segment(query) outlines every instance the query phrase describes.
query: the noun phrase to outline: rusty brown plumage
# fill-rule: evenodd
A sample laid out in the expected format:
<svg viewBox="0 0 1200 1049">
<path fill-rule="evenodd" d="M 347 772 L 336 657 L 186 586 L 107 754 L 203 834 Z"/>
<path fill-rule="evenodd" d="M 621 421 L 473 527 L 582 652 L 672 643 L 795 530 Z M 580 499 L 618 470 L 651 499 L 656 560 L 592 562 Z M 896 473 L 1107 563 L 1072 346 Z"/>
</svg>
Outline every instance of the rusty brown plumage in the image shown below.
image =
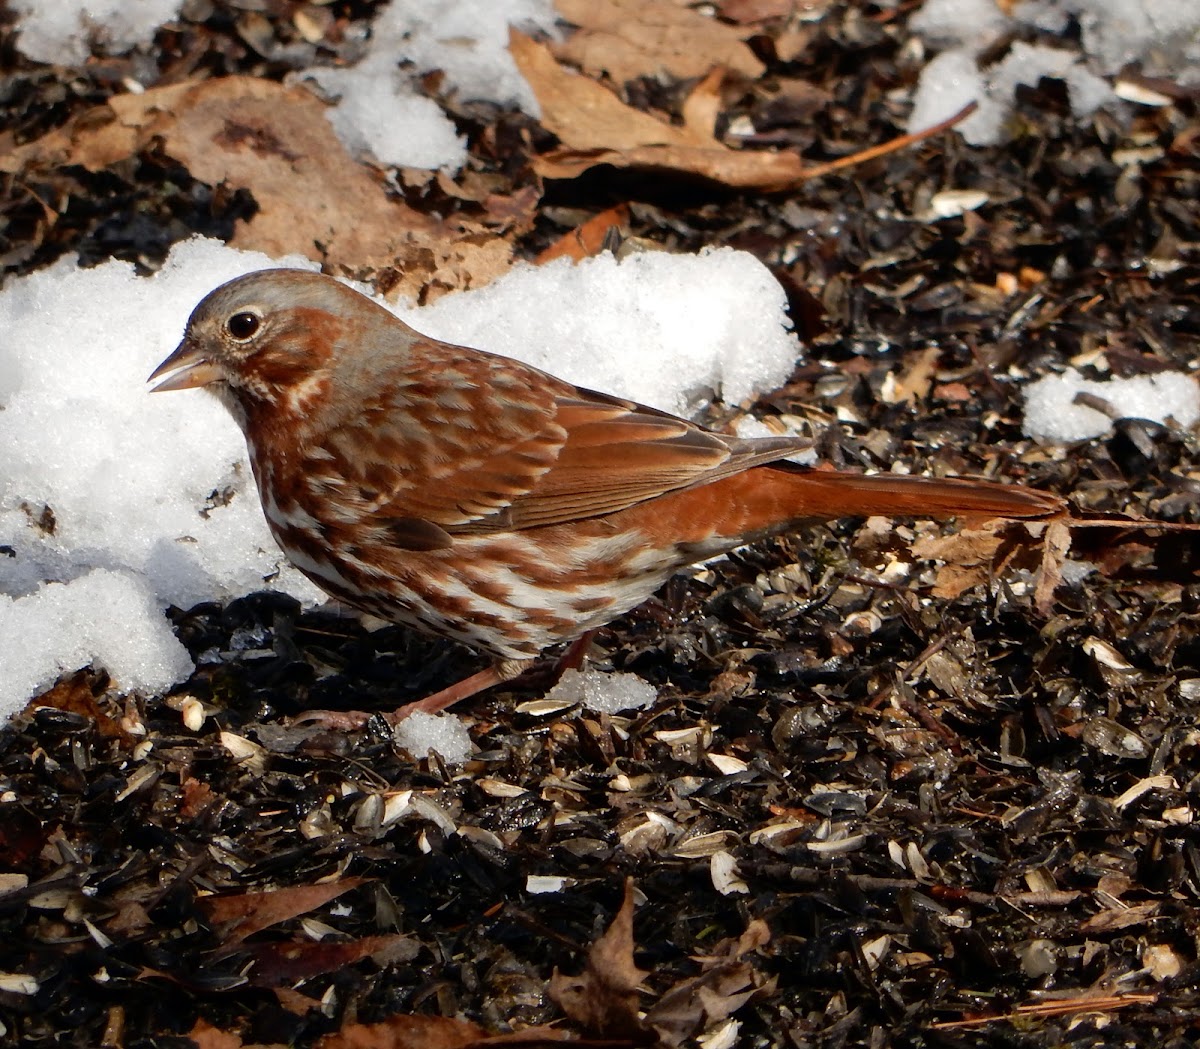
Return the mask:
<svg viewBox="0 0 1200 1049">
<path fill-rule="evenodd" d="M 158 390 L 207 386 L 227 404 L 245 433 L 266 519 L 288 559 L 331 595 L 369 613 L 480 648 L 494 659 L 493 668 L 425 702 L 424 709 L 439 708 L 513 675 L 546 647 L 583 635 L 643 601 L 680 567 L 807 521 L 868 514 L 1046 519 L 1064 511 L 1059 497 L 1023 487 L 971 480 L 866 475 L 808 469 L 781 460 L 805 446 L 794 438 L 738 439 L 623 399 L 585 390 L 517 361 L 423 337 L 380 306 L 330 277 L 294 270 L 266 270 L 235 279 L 209 294 L 191 315 L 183 342 L 151 378 L 171 373 Z"/>
</svg>

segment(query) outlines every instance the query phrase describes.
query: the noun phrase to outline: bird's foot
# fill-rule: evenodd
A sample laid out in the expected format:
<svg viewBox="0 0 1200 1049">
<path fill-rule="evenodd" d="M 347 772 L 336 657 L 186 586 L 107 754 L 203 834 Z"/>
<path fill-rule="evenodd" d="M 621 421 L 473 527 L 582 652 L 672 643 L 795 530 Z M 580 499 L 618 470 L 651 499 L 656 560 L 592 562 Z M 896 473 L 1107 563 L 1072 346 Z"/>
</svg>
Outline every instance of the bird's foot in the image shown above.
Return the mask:
<svg viewBox="0 0 1200 1049">
<path fill-rule="evenodd" d="M 516 678 L 533 664 L 533 660 L 508 660 L 499 662 L 421 700 L 404 705 L 393 711 L 379 713 L 388 724 L 394 726 L 416 712 L 434 714 L 491 687 Z M 363 728 L 374 714 L 362 711 L 309 710 L 292 719 L 292 726 L 316 725 L 322 728 L 339 731 L 351 731 Z"/>
<path fill-rule="evenodd" d="M 393 726 L 413 714 L 418 712 L 432 714 L 442 711 L 458 702 L 494 686 L 515 679 L 532 665 L 533 660 L 508 660 L 499 662 L 421 700 L 407 704 L 383 716 Z"/>
<path fill-rule="evenodd" d="M 487 689 L 514 679 L 531 670 L 539 676 L 539 685 L 549 688 L 553 686 L 567 669 L 580 669 L 585 659 L 593 632 L 589 632 L 573 642 L 559 659 L 537 664 L 532 660 L 507 660 L 498 662 L 450 686 L 422 699 L 381 714 L 388 724 L 394 726 L 413 714 L 418 712 L 434 714 Z M 314 725 L 335 731 L 351 731 L 363 728 L 374 714 L 369 712 L 350 711 L 310 710 L 291 720 L 294 726 Z M 545 674 L 549 676 L 549 682 L 542 680 Z"/>
<path fill-rule="evenodd" d="M 338 711 L 317 709 L 307 711 L 291 719 L 290 726 L 295 727 L 316 726 L 323 729 L 339 731 L 351 731 L 363 728 L 374 714 L 363 711 Z"/>
</svg>

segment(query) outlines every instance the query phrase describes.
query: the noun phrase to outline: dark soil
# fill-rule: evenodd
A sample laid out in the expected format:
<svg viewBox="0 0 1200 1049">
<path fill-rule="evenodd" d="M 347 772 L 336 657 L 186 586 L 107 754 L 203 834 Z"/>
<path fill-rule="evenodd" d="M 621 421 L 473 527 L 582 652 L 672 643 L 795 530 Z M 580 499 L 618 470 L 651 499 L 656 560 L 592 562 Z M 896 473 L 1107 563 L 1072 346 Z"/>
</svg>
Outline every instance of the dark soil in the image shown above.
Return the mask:
<svg viewBox="0 0 1200 1049">
<path fill-rule="evenodd" d="M 390 709 L 479 667 L 473 654 L 391 628 L 375 631 L 268 594 L 177 612 L 176 627 L 202 668 L 174 697 L 119 697 L 96 675 L 81 675 L 0 733 L 0 868 L 28 876 L 28 886 L 0 894 L 0 970 L 35 979 L 33 993 L 0 982 L 0 1017 L 14 1043 L 29 1046 L 184 1046 L 199 1020 L 250 1042 L 310 1045 L 321 1034 L 403 1013 L 466 1017 L 495 1032 L 563 1017 L 545 989 L 554 967 L 571 973 L 619 907 L 626 876 L 642 896 L 634 924 L 647 1007 L 758 918 L 771 940 L 749 957 L 759 989 L 736 1013 L 739 1046 L 1190 1046 L 1200 1039 L 1200 836 L 1192 803 L 1200 778 L 1200 581 L 1196 539 L 1114 528 L 1076 534 L 1073 558 L 1093 567 L 1060 587 L 1047 618 L 1033 604 L 1040 547 L 1023 528 L 1008 534 L 995 574 L 950 600 L 932 593 L 938 566 L 912 557 L 911 540 L 940 534 L 931 524 L 848 521 L 746 549 L 668 588 L 600 635 L 601 660 L 655 684 L 659 702 L 628 717 L 530 710 L 539 689 L 501 688 L 462 707 L 479 754 L 461 768 L 399 750 L 381 722 L 347 734 L 287 729 L 287 718 L 313 706 Z M 1039 447 L 1020 436 L 1021 383 L 1074 362 L 1124 376 L 1193 367 L 1200 344 L 1200 116 L 1194 99 L 1074 122 L 1056 81 L 1020 94 L 1015 139 L 1000 149 L 972 149 L 952 134 L 785 195 L 764 196 L 610 170 L 546 187 L 538 224 L 520 247 L 530 257 L 586 217 L 618 201 L 632 202 L 632 235 L 677 251 L 726 243 L 758 254 L 784 281 L 809 352 L 789 383 L 757 408 L 806 419 L 836 464 L 1004 476 L 1070 495 L 1081 510 L 1200 521 L 1196 435 L 1126 421 L 1109 437 L 1069 447 Z M 195 231 L 224 236 L 254 202 L 196 182 L 151 153 L 119 171 L 61 170 L 41 184 L 5 180 L 0 253 L 14 275 L 73 250 L 84 263 L 120 256 L 152 269 L 173 242 Z M 833 4 L 802 61 L 773 66 L 735 110 L 791 136 L 814 162 L 897 135 L 907 113 L 895 90 L 919 73 L 902 59 L 906 23 L 873 7 Z M 279 77 L 292 60 L 258 54 L 240 35 L 237 5 L 217 2 L 160 34 L 153 51 L 72 71 L 31 66 L 4 40 L 0 107 L 19 140 L 34 137 L 117 88 L 122 75 L 243 72 Z M 365 880 L 335 901 L 239 941 L 207 916 L 206 898 L 340 877 Z M 475 166 L 527 180 L 525 118 L 467 106 L 454 113 L 475 146 Z M 982 210 L 934 223 L 912 219 L 936 191 L 983 188 L 991 200 Z M 821 106 L 794 119 L 772 92 L 780 77 L 803 78 L 823 89 Z M 911 403 L 888 395 L 930 346 L 939 350 L 931 390 Z M 405 949 L 339 959 L 331 945 L 403 932 Z M 712 853 L 730 852 L 748 892 L 714 890 Z M 377 796 L 411 790 L 424 801 L 383 824 Z M 183 695 L 199 698 L 211 716 L 188 732 L 178 711 Z M 682 93 L 635 84 L 629 96 L 669 109 Z M 269 4 L 278 42 L 297 44 L 283 4 Z M 1119 163 L 1130 142 L 1160 151 L 1140 169 Z M 566 878 L 561 892 L 530 893 L 531 875 Z M 249 758 L 235 758 L 223 732 L 258 744 Z M 347 19 L 367 18 L 371 4 L 335 4 Z M 292 988 L 326 1006 L 297 1010 Z M 497 134 L 515 152 L 495 158 Z"/>
</svg>

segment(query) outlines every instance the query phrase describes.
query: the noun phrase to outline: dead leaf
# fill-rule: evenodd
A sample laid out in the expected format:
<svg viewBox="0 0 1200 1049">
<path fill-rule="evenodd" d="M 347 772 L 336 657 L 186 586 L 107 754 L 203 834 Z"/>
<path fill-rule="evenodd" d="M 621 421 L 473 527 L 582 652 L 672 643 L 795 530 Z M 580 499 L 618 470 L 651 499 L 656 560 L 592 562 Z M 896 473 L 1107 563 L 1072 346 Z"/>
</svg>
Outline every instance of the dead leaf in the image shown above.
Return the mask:
<svg viewBox="0 0 1200 1049">
<path fill-rule="evenodd" d="M 1104 909 L 1086 920 L 1079 925 L 1080 932 L 1090 934 L 1115 931 L 1141 925 L 1158 914 L 1161 908 L 1159 903 L 1151 901 L 1131 905 Z"/>
<path fill-rule="evenodd" d="M 443 1017 L 416 1015 L 399 1015 L 382 1022 L 368 1025 L 351 1023 L 317 1041 L 315 1049 L 471 1049 L 475 1047 L 516 1046 L 520 1049 L 537 1049 L 544 1046 L 556 1046 L 566 1042 L 579 1045 L 596 1045 L 592 1042 L 579 1042 L 568 1032 L 542 1025 L 522 1029 L 502 1034 L 490 1035 L 481 1027 L 466 1021 Z M 617 1049 L 616 1043 L 604 1043 L 607 1049 Z"/>
<path fill-rule="evenodd" d="M 122 900 L 117 903 L 118 910 L 116 915 L 104 925 L 104 933 L 115 939 L 128 940 L 153 927 L 154 923 L 143 904 L 136 900 Z"/>
<path fill-rule="evenodd" d="M 466 1021 L 446 1017 L 413 1015 L 398 1015 L 376 1024 L 347 1024 L 341 1030 L 322 1037 L 316 1043 L 317 1049 L 463 1049 L 487 1037 L 487 1032 L 477 1025 Z"/>
<path fill-rule="evenodd" d="M 621 151 L 648 145 L 688 145 L 696 142 L 691 133 L 626 105 L 609 90 L 590 78 L 566 69 L 558 63 L 547 46 L 511 29 L 509 49 L 517 66 L 536 94 L 542 110 L 541 123 L 571 149 L 603 149 Z"/>
<path fill-rule="evenodd" d="M 942 351 L 937 347 L 929 347 L 925 349 L 905 356 L 905 370 L 884 387 L 883 398 L 886 403 L 915 403 L 924 400 L 932 386 L 932 380 Z"/>
<path fill-rule="evenodd" d="M 1063 565 L 1072 540 L 1070 526 L 1064 521 L 1052 521 L 1047 527 L 1043 540 L 1042 559 L 1035 589 L 1034 602 L 1036 610 L 1043 616 L 1048 617 L 1052 609 L 1055 591 L 1063 580 Z"/>
<path fill-rule="evenodd" d="M 923 538 L 912 544 L 912 553 L 919 558 L 946 562 L 938 569 L 931 592 L 935 597 L 953 599 L 975 586 L 986 584 L 993 574 L 993 562 L 1004 541 L 999 533 L 1007 522 L 993 521 L 980 528 L 964 529 L 952 535 Z"/>
<path fill-rule="evenodd" d="M 421 950 L 417 940 L 403 934 L 387 934 L 342 941 L 327 939 L 316 941 L 305 939 L 257 944 L 243 949 L 255 961 L 245 974 L 253 986 L 273 988 L 289 985 L 328 973 L 342 970 L 366 958 L 370 958 L 380 967 L 414 960 Z"/>
<path fill-rule="evenodd" d="M 516 190 L 511 194 L 490 194 L 483 201 L 486 226 L 498 232 L 510 232 L 518 235 L 527 232 L 533 228 L 541 198 L 540 190 L 532 186 L 527 186 Z"/>
<path fill-rule="evenodd" d="M 279 1003 L 286 1010 L 298 1016 L 303 1016 L 314 1009 L 322 1007 L 320 1001 L 292 988 L 286 987 L 277 987 L 271 989 Z"/>
<path fill-rule="evenodd" d="M 111 717 L 99 703 L 98 697 L 109 684 L 108 678 L 87 668 L 64 677 L 48 690 L 29 702 L 29 710 L 46 707 L 80 715 L 94 724 L 102 738 L 129 738 L 118 720 Z"/>
<path fill-rule="evenodd" d="M 578 261 L 599 253 L 610 231 L 627 226 L 630 216 L 628 205 L 618 205 L 597 214 L 575 229 L 565 234 L 538 255 L 535 261 L 539 265 L 560 257 L 568 257 Z"/>
<path fill-rule="evenodd" d="M 213 926 L 225 926 L 222 933 L 226 945 L 236 944 L 253 934 L 278 923 L 309 912 L 368 881 L 363 878 L 346 878 L 329 882 L 227 896 L 213 896 L 200 898 L 196 904 Z"/>
<path fill-rule="evenodd" d="M 848 168 L 927 138 L 953 125 L 975 109 L 974 103 L 940 125 L 827 163 L 807 167 L 798 153 L 730 149 L 711 137 L 711 128 L 695 123 L 675 126 L 626 105 L 605 87 L 558 65 L 548 47 L 510 29 L 510 51 L 517 66 L 533 90 L 542 109 L 541 124 L 559 138 L 564 146 L 533 157 L 534 171 L 546 178 L 571 179 L 598 165 L 667 171 L 703 178 L 732 187 L 773 191 L 789 189 L 811 178 Z M 692 111 L 708 115 L 714 79 L 708 78 L 699 87 L 701 102 Z"/>
<path fill-rule="evenodd" d="M 206 783 L 196 780 L 192 775 L 186 775 L 180 785 L 180 815 L 186 819 L 193 819 L 203 811 L 214 800 L 215 795 L 210 786 Z"/>
<path fill-rule="evenodd" d="M 765 946 L 771 939 L 769 928 L 761 919 L 752 919 L 740 937 L 723 941 L 716 945 L 711 955 L 697 959 L 704 968 L 704 972 L 671 988 L 646 1014 L 644 1023 L 656 1031 L 664 1045 L 681 1045 L 729 1017 L 755 995 L 769 993 L 774 989 L 774 980 L 762 979 L 751 965 L 741 960 L 744 955 Z"/>
<path fill-rule="evenodd" d="M 780 34 L 774 41 L 776 56 L 780 62 L 792 62 L 797 60 L 811 48 L 818 32 L 811 25 L 805 25 L 799 30 L 788 30 Z"/>
<path fill-rule="evenodd" d="M 742 39 L 744 31 L 669 0 L 557 0 L 555 5 L 565 20 L 580 28 L 554 49 L 557 56 L 596 76 L 606 74 L 619 85 L 638 77 L 657 77 L 664 74 L 677 80 L 702 76 L 718 65 L 754 80 L 766 69 Z"/>
<path fill-rule="evenodd" d="M 721 0 L 718 6 L 721 16 L 727 20 L 743 24 L 752 24 L 789 17 L 799 7 L 810 10 L 818 0 Z M 828 0 L 820 0 L 821 4 L 826 4 Z"/>
<path fill-rule="evenodd" d="M 296 253 L 322 262 L 328 269 L 363 276 L 391 270 L 390 288 L 412 298 L 432 299 L 442 290 L 481 286 L 511 265 L 511 246 L 482 225 L 444 225 L 391 198 L 382 180 L 350 156 L 331 129 L 324 104 L 306 90 L 252 77 L 235 76 L 156 87 L 139 94 L 116 95 L 62 127 L 0 158 L 0 170 L 13 174 L 77 164 L 98 171 L 157 144 L 201 182 L 249 191 L 259 208 L 255 216 L 238 224 L 231 245 L 279 257 Z M 511 208 L 501 216 L 501 225 L 518 225 Z M 523 197 L 514 208 L 527 207 Z"/>
<path fill-rule="evenodd" d="M 346 152 L 325 116 L 326 106 L 306 89 L 285 87 L 268 80 L 238 76 L 203 81 L 172 96 L 169 110 L 162 110 L 153 93 L 116 96 L 110 101 L 122 121 L 162 138 L 164 149 L 203 182 L 249 189 L 259 207 L 257 215 L 237 227 L 232 243 L 236 247 L 262 251 L 275 257 L 297 253 L 342 267 L 376 266 L 406 256 L 418 235 L 434 235 L 437 224 L 388 196 L 384 185 Z"/>
<path fill-rule="evenodd" d="M 721 147 L 715 137 L 715 131 L 721 105 L 721 88 L 725 72 L 719 68 L 712 71 L 697 84 L 682 104 L 681 111 L 684 126 L 692 137 L 699 143 Z"/>
<path fill-rule="evenodd" d="M 569 1017 L 581 1025 L 586 1032 L 606 1036 L 631 1036 L 645 1030 L 638 1018 L 638 990 L 647 973 L 634 964 L 633 913 L 633 880 L 627 880 L 622 906 L 608 929 L 590 948 L 583 974 L 575 977 L 562 976 L 556 969 L 550 981 L 548 992 Z"/>
<path fill-rule="evenodd" d="M 213 1026 L 202 1018 L 198 1018 L 186 1036 L 195 1043 L 198 1049 L 241 1049 L 244 1043 L 241 1037 L 235 1033 L 223 1031 Z"/>
</svg>

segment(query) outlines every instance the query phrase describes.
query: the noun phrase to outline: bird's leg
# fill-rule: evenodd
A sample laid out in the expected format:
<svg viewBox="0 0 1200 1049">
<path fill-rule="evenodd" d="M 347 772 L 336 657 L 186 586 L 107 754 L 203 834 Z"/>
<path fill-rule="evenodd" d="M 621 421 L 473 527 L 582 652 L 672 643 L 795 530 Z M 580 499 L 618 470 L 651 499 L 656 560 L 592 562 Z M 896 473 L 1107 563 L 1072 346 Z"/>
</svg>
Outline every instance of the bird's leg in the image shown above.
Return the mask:
<svg viewBox="0 0 1200 1049">
<path fill-rule="evenodd" d="M 533 660 L 504 660 L 496 663 L 448 687 L 422 699 L 402 706 L 391 712 L 382 712 L 381 716 L 393 726 L 415 712 L 435 713 L 491 687 L 513 679 L 533 664 Z M 346 731 L 362 728 L 372 716 L 374 712 L 356 711 L 308 710 L 291 720 L 294 726 L 315 724 L 327 729 Z"/>
<path fill-rule="evenodd" d="M 489 688 L 528 674 L 538 680 L 538 687 L 552 688 L 567 669 L 581 669 L 595 631 L 588 631 L 571 643 L 562 655 L 541 665 L 535 664 L 533 660 L 508 660 L 498 662 L 487 668 L 419 701 L 407 704 L 383 716 L 393 725 L 416 712 L 435 713 Z M 548 672 L 550 680 L 544 684 L 539 676 Z"/>
<path fill-rule="evenodd" d="M 554 668 L 554 680 L 552 684 L 556 684 L 566 670 L 571 669 L 581 670 L 586 660 L 591 643 L 596 631 L 593 629 L 588 631 L 572 642 L 556 662 Z"/>
<path fill-rule="evenodd" d="M 441 711 L 460 701 L 494 686 L 515 679 L 533 664 L 533 660 L 502 660 L 460 681 L 421 700 L 404 705 L 384 716 L 389 723 L 394 725 L 410 715 L 419 712 L 433 714 Z"/>
<path fill-rule="evenodd" d="M 532 670 L 539 687 L 551 688 L 567 669 L 581 669 L 595 631 L 589 631 L 570 644 L 563 654 L 538 666 L 531 660 L 508 660 L 500 661 L 444 689 L 382 715 L 389 724 L 395 725 L 415 712 L 436 713 L 489 688 L 512 680 Z M 327 729 L 348 731 L 362 728 L 373 714 L 365 711 L 309 710 L 293 719 L 292 725 L 316 724 Z"/>
</svg>

